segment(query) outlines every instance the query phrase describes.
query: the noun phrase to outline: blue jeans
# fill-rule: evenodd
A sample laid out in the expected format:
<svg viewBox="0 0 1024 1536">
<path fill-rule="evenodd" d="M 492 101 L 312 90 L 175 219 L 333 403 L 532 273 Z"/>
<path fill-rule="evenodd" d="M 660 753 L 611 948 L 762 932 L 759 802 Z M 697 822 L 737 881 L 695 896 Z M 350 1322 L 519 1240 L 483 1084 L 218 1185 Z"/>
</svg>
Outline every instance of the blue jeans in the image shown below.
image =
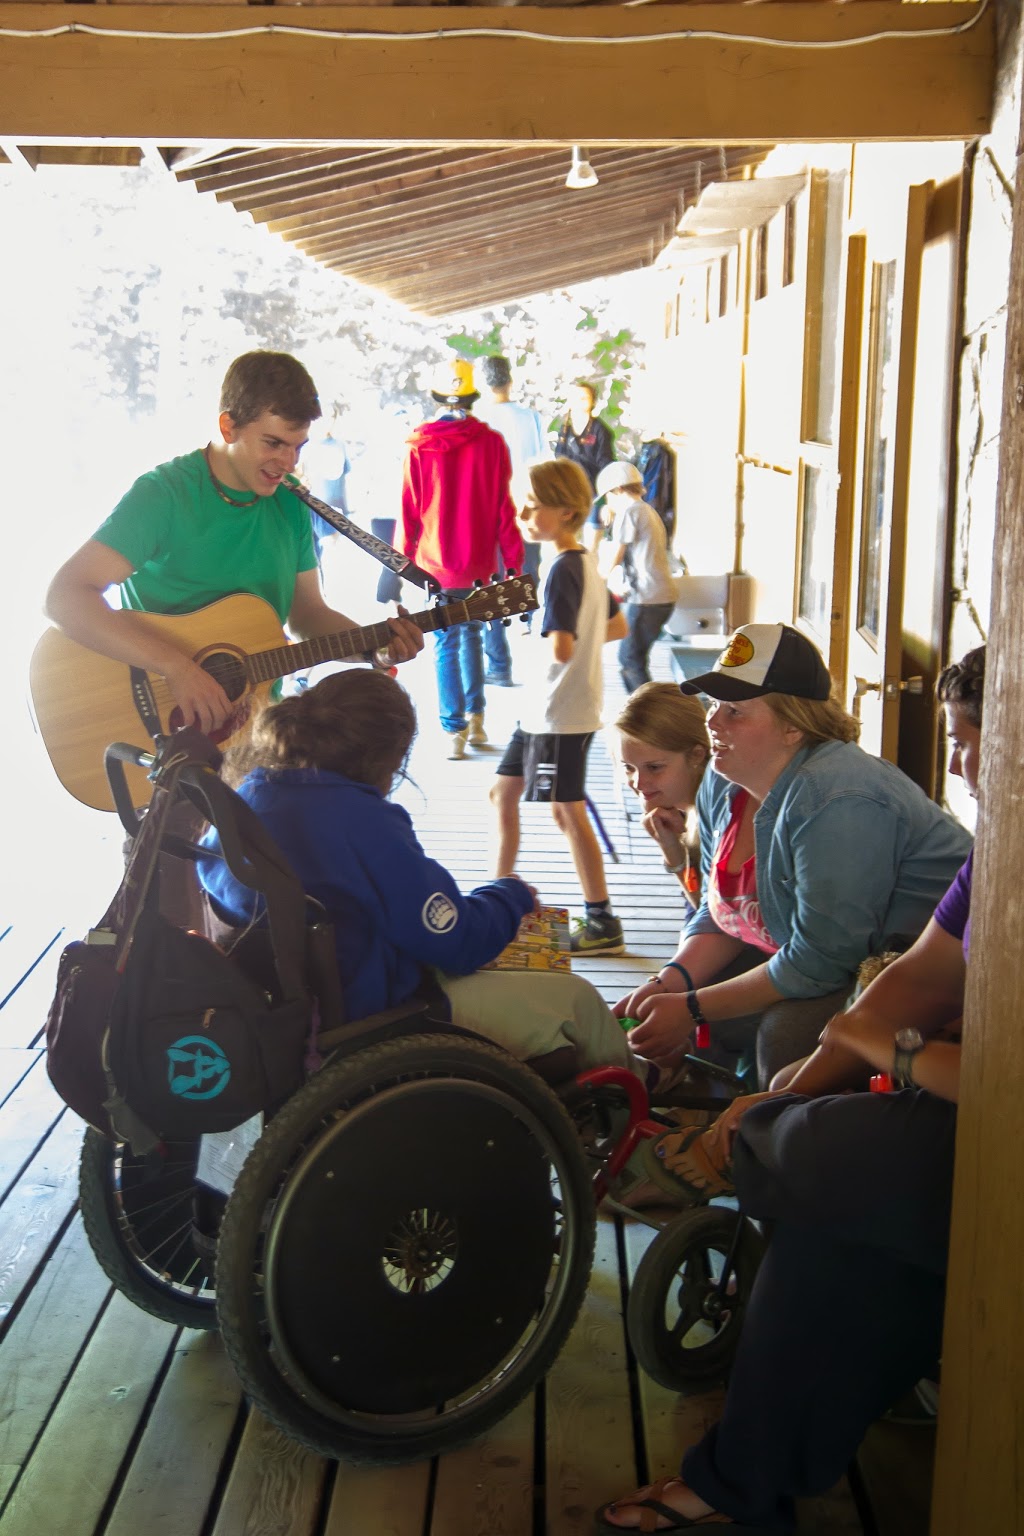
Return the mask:
<svg viewBox="0 0 1024 1536">
<path fill-rule="evenodd" d="M 507 632 L 503 620 L 497 619 L 487 623 L 484 629 L 483 642 L 487 665 L 487 676 L 492 680 L 510 681 L 512 671 L 512 660 Z"/>
<path fill-rule="evenodd" d="M 627 692 L 631 693 L 651 679 L 648 664 L 649 653 L 673 610 L 673 604 L 648 604 L 626 603 L 624 609 L 629 626 L 629 635 L 619 643 L 618 657 L 621 675 Z"/>
<path fill-rule="evenodd" d="M 446 731 L 454 733 L 466 728 L 468 714 L 482 713 L 485 705 L 482 622 L 473 622 L 436 631 L 434 635 L 435 649 L 435 668 L 438 690 L 440 723 Z M 457 601 L 468 597 L 472 589 L 460 589 L 447 594 L 450 600 Z"/>
</svg>

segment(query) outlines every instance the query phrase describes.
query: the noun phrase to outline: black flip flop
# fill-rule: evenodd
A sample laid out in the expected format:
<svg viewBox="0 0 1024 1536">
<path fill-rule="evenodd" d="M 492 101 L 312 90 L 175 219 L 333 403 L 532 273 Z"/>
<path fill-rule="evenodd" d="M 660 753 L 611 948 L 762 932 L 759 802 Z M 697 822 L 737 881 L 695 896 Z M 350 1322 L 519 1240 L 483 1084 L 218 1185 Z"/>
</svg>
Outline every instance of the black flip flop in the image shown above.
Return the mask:
<svg viewBox="0 0 1024 1536">
<path fill-rule="evenodd" d="M 700 1530 L 708 1532 L 722 1532 L 726 1536 L 765 1536 L 765 1527 L 755 1527 L 703 1517 L 691 1519 L 680 1514 L 656 1498 L 635 1498 L 627 1495 L 600 1506 L 595 1513 L 595 1530 L 602 1536 L 616 1536 L 624 1531 L 637 1531 L 642 1536 L 648 1536 L 643 1526 L 625 1527 L 613 1523 L 606 1518 L 608 1512 L 620 1504 L 652 1512 L 655 1517 L 660 1516 L 669 1523 L 661 1528 L 651 1524 L 649 1531 L 655 1536 L 670 1532 Z M 662 1493 L 667 1485 L 680 1480 L 673 1475 L 649 1485 L 653 1493 Z"/>
</svg>

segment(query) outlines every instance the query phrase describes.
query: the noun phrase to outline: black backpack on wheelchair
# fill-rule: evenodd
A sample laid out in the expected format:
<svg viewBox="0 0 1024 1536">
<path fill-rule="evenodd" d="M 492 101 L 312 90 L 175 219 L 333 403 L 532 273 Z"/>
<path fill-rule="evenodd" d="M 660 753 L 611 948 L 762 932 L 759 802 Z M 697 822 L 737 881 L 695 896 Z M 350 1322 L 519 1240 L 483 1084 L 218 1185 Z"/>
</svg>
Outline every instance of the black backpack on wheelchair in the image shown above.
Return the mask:
<svg viewBox="0 0 1024 1536">
<path fill-rule="evenodd" d="M 123 759 L 139 755 L 117 744 L 108 751 L 108 770 L 119 809 L 133 839 L 124 879 L 102 919 L 84 940 L 66 946 L 46 1030 L 48 1074 L 66 1103 L 103 1134 L 143 1154 L 158 1143 L 227 1130 L 287 1099 L 304 1081 L 304 1059 L 316 1012 L 307 980 L 307 916 L 304 890 L 252 810 L 217 777 L 218 753 L 199 733 L 188 731 L 167 740 L 156 757 L 151 775 L 155 787 L 150 809 L 141 819 L 126 801 Z M 258 892 L 267 922 L 258 932 L 264 962 L 259 976 L 204 936 L 174 926 L 159 913 L 159 853 L 176 845 L 165 831 L 172 804 L 184 796 L 220 831 L 223 856 L 237 877 Z"/>
</svg>

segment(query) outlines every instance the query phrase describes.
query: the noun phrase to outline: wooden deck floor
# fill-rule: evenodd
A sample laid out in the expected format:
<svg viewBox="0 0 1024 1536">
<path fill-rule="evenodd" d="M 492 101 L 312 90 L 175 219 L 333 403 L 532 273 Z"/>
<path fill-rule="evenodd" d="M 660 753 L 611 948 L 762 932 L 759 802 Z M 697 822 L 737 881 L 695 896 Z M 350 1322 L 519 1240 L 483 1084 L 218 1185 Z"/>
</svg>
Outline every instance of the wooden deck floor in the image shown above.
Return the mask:
<svg viewBox="0 0 1024 1536">
<path fill-rule="evenodd" d="M 334 1466 L 290 1443 L 245 1404 L 216 1336 L 177 1330 L 140 1312 L 110 1287 L 89 1251 L 76 1208 L 77 1160 L 82 1128 L 50 1089 L 38 1044 L 60 947 L 101 913 L 117 881 L 120 837 L 111 819 L 80 811 L 52 784 L 38 748 L 28 740 L 8 783 L 8 820 L 31 816 L 32 853 L 16 880 L 9 865 L 0 924 L 0 1534 L 6 1536 L 358 1536 L 584 1536 L 596 1505 L 651 1474 L 663 1474 L 717 1414 L 717 1393 L 677 1398 L 638 1375 L 631 1362 L 622 1322 L 630 1273 L 651 1234 L 643 1224 L 602 1218 L 590 1291 L 571 1340 L 540 1390 L 481 1442 L 430 1464 L 380 1471 Z M 623 916 L 630 953 L 622 958 L 592 958 L 582 967 L 609 1000 L 670 954 L 678 928 L 681 897 L 643 832 L 627 825 L 606 752 L 598 745 L 589 786 L 620 856 L 607 870 L 615 908 Z M 432 669 L 424 665 L 415 681 L 423 728 L 405 797 L 426 845 L 453 868 L 465 886 L 488 871 L 486 791 L 496 758 L 482 753 L 461 764 L 446 763 L 433 721 Z M 547 900 L 573 905 L 577 892 L 568 855 L 543 806 L 527 808 L 521 869 Z M 801 1531 L 817 1536 L 850 1536 L 863 1530 L 846 1483 L 802 1512 Z M 489 700 L 488 721 L 499 743 L 514 720 L 516 694 L 510 689 Z M 608 716 L 621 694 L 610 669 Z"/>
</svg>

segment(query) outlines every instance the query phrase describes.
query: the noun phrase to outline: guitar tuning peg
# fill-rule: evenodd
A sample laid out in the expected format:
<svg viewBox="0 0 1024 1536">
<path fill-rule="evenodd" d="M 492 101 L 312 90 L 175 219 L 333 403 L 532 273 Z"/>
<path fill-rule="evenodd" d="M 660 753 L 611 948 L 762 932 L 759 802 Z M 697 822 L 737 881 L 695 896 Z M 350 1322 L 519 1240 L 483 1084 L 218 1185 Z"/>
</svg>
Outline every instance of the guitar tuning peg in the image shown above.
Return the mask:
<svg viewBox="0 0 1024 1536">
<path fill-rule="evenodd" d="M 499 576 L 497 572 L 492 572 L 489 579 L 491 583 L 495 583 L 499 581 Z"/>
<path fill-rule="evenodd" d="M 475 579 L 473 583 L 473 590 L 481 590 L 483 586 L 483 582 L 479 579 Z"/>
<path fill-rule="evenodd" d="M 518 574 L 518 569 L 510 566 L 507 570 L 506 575 L 509 579 L 515 579 Z"/>
<path fill-rule="evenodd" d="M 506 628 L 510 626 L 512 621 L 510 617 L 503 617 L 501 620 L 502 625 Z"/>
</svg>

